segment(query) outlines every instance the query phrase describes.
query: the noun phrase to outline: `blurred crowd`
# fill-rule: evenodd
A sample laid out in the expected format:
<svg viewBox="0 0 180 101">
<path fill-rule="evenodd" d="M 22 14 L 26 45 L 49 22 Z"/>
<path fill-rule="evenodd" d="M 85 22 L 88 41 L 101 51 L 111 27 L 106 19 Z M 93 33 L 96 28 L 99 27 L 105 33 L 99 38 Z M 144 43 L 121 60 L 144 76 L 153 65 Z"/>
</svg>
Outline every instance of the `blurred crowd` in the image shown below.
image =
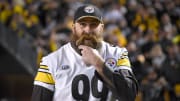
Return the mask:
<svg viewBox="0 0 180 101">
<path fill-rule="evenodd" d="M 0 0 L 0 23 L 2 23 L 6 26 L 11 29 L 21 38 L 26 38 L 27 35 L 33 38 L 32 44 L 37 50 L 38 55 L 37 58 L 37 65 L 41 58 L 49 53 L 54 51 L 66 43 L 70 40 L 72 23 L 73 23 L 73 15 L 76 8 L 84 3 L 91 3 L 96 5 L 102 10 L 103 14 L 105 27 L 104 32 L 104 37 L 105 41 L 118 46 L 127 48 L 129 52 L 129 57 L 132 64 L 132 68 L 139 83 L 140 92 L 139 93 L 136 100 L 139 101 L 180 101 L 180 32 L 180 0 Z"/>
</svg>

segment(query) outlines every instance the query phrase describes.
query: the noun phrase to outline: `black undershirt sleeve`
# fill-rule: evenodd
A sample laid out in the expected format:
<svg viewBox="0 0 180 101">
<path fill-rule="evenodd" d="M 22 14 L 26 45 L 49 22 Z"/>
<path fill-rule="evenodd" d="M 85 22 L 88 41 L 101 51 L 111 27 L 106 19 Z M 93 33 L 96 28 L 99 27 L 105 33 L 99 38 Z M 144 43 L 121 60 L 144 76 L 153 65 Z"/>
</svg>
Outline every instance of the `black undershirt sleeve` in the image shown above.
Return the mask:
<svg viewBox="0 0 180 101">
<path fill-rule="evenodd" d="M 105 66 L 103 69 L 103 72 L 105 76 L 106 76 L 108 80 L 109 79 L 114 86 L 113 87 L 107 84 L 101 77 L 97 72 L 96 70 L 95 74 L 96 76 L 105 83 L 108 88 L 112 91 L 113 95 L 115 95 L 115 97 L 121 101 L 134 101 L 137 93 L 138 91 L 138 85 L 137 80 L 136 80 L 134 75 L 133 74 L 133 73 L 128 70 L 124 69 L 120 69 L 119 71 L 112 72 L 110 69 Z"/>
<path fill-rule="evenodd" d="M 49 90 L 46 88 L 36 85 L 34 85 L 32 94 L 32 98 L 31 101 L 52 101 L 53 96 L 53 92 Z"/>
</svg>

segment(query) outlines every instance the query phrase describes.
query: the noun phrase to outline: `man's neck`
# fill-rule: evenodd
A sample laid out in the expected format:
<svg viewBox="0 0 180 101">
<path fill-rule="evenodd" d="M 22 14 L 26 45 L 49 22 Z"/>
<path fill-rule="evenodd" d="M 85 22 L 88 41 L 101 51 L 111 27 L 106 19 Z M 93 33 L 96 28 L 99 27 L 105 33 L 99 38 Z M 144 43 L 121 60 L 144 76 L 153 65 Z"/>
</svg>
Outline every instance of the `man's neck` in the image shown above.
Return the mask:
<svg viewBox="0 0 180 101">
<path fill-rule="evenodd" d="M 75 42 L 71 41 L 70 42 L 72 47 L 77 53 L 81 55 L 81 52 L 78 48 L 78 46 L 76 46 Z"/>
</svg>

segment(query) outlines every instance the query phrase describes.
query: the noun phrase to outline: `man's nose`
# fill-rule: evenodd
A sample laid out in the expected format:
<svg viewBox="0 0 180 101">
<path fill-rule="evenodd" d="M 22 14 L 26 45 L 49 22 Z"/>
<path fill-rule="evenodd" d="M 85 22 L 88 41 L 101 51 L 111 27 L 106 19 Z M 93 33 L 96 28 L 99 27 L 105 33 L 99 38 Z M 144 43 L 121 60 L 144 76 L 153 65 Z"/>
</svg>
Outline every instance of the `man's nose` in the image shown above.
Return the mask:
<svg viewBox="0 0 180 101">
<path fill-rule="evenodd" d="M 89 25 L 88 25 L 84 28 L 84 32 L 89 33 L 87 34 L 91 33 L 91 29 Z"/>
</svg>

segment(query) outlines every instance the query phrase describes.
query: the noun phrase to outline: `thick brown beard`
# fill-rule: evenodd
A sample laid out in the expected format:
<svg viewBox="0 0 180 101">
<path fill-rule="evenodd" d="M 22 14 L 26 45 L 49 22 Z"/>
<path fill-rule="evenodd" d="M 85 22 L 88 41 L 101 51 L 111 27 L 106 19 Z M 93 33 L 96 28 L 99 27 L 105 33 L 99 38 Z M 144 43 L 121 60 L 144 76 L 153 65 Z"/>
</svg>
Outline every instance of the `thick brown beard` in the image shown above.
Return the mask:
<svg viewBox="0 0 180 101">
<path fill-rule="evenodd" d="M 83 45 L 85 45 L 91 47 L 95 49 L 99 49 L 101 46 L 102 37 L 101 36 L 97 36 L 97 34 L 95 33 L 82 33 L 82 34 L 79 38 L 76 33 L 74 33 L 71 38 L 72 41 L 75 42 L 76 46 Z"/>
</svg>

